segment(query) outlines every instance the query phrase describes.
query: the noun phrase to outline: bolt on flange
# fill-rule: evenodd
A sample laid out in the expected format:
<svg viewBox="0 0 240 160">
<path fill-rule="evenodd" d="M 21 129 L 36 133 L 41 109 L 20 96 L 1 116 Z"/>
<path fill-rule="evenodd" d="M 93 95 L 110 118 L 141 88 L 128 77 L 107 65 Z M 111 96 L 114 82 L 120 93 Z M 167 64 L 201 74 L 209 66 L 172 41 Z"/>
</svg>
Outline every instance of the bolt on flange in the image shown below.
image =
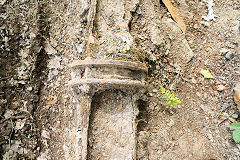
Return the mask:
<svg viewBox="0 0 240 160">
<path fill-rule="evenodd" d="M 139 96 L 143 93 L 145 86 L 145 79 L 147 75 L 147 68 L 144 64 L 133 62 L 116 60 L 96 59 L 87 58 L 83 60 L 76 61 L 71 64 L 72 72 L 72 80 L 69 82 L 77 96 L 78 103 L 77 105 L 78 125 L 78 129 L 76 137 L 77 142 L 76 151 L 76 159 L 80 159 L 84 160 L 87 159 L 88 149 L 88 137 L 89 119 L 91 112 L 91 105 L 93 96 L 97 93 L 105 91 L 111 89 L 116 89 L 126 93 L 131 96 L 131 105 L 125 105 L 131 108 L 131 113 L 129 118 L 124 117 L 124 120 L 128 119 L 129 124 L 130 128 L 127 128 L 131 134 L 133 135 L 129 136 L 131 144 L 122 144 L 129 146 L 125 146 L 127 153 L 121 157 L 121 155 L 116 158 L 132 157 L 130 158 L 135 160 L 136 156 L 135 135 L 136 128 L 135 119 L 138 112 L 135 102 L 139 99 Z M 113 150 L 112 154 L 108 158 L 117 157 Z"/>
</svg>

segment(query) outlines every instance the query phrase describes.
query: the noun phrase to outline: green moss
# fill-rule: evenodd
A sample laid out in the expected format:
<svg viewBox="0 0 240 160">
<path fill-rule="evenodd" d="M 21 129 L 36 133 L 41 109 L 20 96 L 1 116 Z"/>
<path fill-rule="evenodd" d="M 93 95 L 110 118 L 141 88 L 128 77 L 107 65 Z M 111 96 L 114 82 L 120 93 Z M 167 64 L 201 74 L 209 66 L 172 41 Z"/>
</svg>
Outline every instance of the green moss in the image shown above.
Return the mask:
<svg viewBox="0 0 240 160">
<path fill-rule="evenodd" d="M 89 44 L 88 52 L 87 55 L 88 57 L 92 57 L 96 55 L 98 53 L 100 45 L 97 43 L 93 43 Z"/>
<path fill-rule="evenodd" d="M 132 47 L 129 50 L 123 51 L 120 53 L 110 53 L 105 49 L 101 49 L 101 46 L 97 43 L 92 43 L 94 44 L 89 44 L 88 53 L 89 54 L 86 54 L 84 58 L 89 57 L 108 59 L 108 57 L 110 57 L 115 60 L 131 61 L 144 62 L 145 56 L 145 55 L 143 50 Z"/>
<path fill-rule="evenodd" d="M 144 52 L 143 51 L 143 50 L 131 47 L 130 49 L 126 51 L 122 51 L 121 53 L 115 55 L 111 54 L 108 56 L 113 56 L 113 59 L 118 60 L 131 61 L 144 62 L 145 56 Z"/>
<path fill-rule="evenodd" d="M 135 38 L 135 41 L 138 47 L 140 44 L 140 39 L 139 38 Z"/>
</svg>

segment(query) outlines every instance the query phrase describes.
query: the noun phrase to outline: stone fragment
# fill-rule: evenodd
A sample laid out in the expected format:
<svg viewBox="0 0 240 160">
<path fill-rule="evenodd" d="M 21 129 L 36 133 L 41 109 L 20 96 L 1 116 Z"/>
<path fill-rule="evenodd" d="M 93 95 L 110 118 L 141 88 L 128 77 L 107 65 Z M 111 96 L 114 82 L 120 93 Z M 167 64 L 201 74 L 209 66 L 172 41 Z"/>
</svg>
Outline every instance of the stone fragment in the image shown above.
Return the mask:
<svg viewBox="0 0 240 160">
<path fill-rule="evenodd" d="M 54 57 L 56 58 L 52 58 L 49 62 L 48 65 L 49 69 L 59 69 L 60 68 L 60 64 L 61 58 L 59 57 Z"/>
<path fill-rule="evenodd" d="M 33 39 L 36 37 L 36 34 L 32 32 L 30 34 L 30 38 Z"/>
<path fill-rule="evenodd" d="M 21 141 L 17 140 L 12 142 L 14 143 L 12 144 L 10 149 L 15 152 L 17 153 L 20 146 L 22 144 Z"/>
<path fill-rule="evenodd" d="M 211 109 L 206 105 L 202 104 L 200 104 L 200 107 L 205 113 L 210 114 L 212 113 Z"/>
<path fill-rule="evenodd" d="M 226 53 L 225 58 L 229 60 L 230 60 L 232 56 L 232 52 L 230 51 Z"/>
<path fill-rule="evenodd" d="M 27 89 L 28 91 L 32 91 L 33 88 L 32 87 L 28 87 Z"/>
<path fill-rule="evenodd" d="M 24 120 L 19 120 L 16 122 L 15 129 L 20 130 L 24 127 L 26 120 L 27 119 L 22 119 Z"/>
<path fill-rule="evenodd" d="M 171 127 L 175 124 L 173 119 L 170 119 L 169 123 L 167 124 L 170 128 Z"/>
<path fill-rule="evenodd" d="M 46 153 L 41 153 L 39 157 L 38 156 L 37 160 L 47 160 L 48 159 L 46 155 Z"/>
<path fill-rule="evenodd" d="M 226 59 L 230 60 L 232 57 L 232 53 L 229 49 L 225 48 L 222 48 L 220 51 L 221 55 L 225 56 Z"/>
<path fill-rule="evenodd" d="M 3 155 L 3 160 L 13 160 L 17 159 L 17 153 L 11 150 L 10 150 Z"/>
<path fill-rule="evenodd" d="M 29 149 L 25 148 L 20 148 L 18 151 L 19 154 L 27 154 L 31 151 Z"/>
<path fill-rule="evenodd" d="M 156 70 L 160 70 L 160 66 L 158 64 L 156 67 Z"/>
<path fill-rule="evenodd" d="M 77 45 L 76 44 L 76 48 L 78 53 L 79 54 L 83 52 L 83 48 L 81 46 Z"/>
<path fill-rule="evenodd" d="M 154 25 L 150 27 L 150 33 L 151 41 L 156 45 L 160 45 L 164 43 L 164 35 L 163 35 L 161 30 L 157 28 L 159 27 Z"/>
<path fill-rule="evenodd" d="M 223 56 L 224 55 L 230 51 L 229 49 L 223 48 L 220 50 L 220 52 Z"/>
<path fill-rule="evenodd" d="M 151 40 L 155 45 L 160 45 L 166 43 L 165 41 L 165 37 L 169 37 L 169 39 L 171 40 L 171 44 L 170 48 L 171 48 L 169 55 L 173 55 L 176 66 L 181 67 L 179 68 L 184 68 L 187 64 L 192 58 L 193 57 L 193 53 L 182 31 L 178 26 L 172 19 L 168 18 L 164 18 L 163 20 L 159 26 L 153 26 L 150 28 L 150 32 Z"/>
<path fill-rule="evenodd" d="M 211 24 L 209 23 L 211 22 L 204 21 L 199 22 L 204 26 L 208 28 L 209 28 Z"/>
<path fill-rule="evenodd" d="M 52 38 L 50 38 L 50 43 L 53 47 L 57 47 L 57 45 L 58 45 L 56 40 Z"/>
<path fill-rule="evenodd" d="M 45 48 L 46 51 L 48 55 L 56 55 L 57 53 L 57 51 L 53 48 L 49 42 L 47 42 Z"/>
<path fill-rule="evenodd" d="M 157 59 L 153 54 L 147 54 L 147 58 L 151 61 L 155 62 Z"/>
<path fill-rule="evenodd" d="M 7 110 L 4 115 L 4 116 L 6 119 L 11 118 L 12 115 L 14 114 L 12 110 Z"/>
<path fill-rule="evenodd" d="M 50 133 L 48 131 L 44 130 L 42 130 L 42 134 L 41 135 L 43 138 L 50 139 Z"/>
<path fill-rule="evenodd" d="M 207 21 L 211 21 L 211 20 L 215 21 L 216 19 L 214 18 L 218 17 L 212 13 L 214 12 L 212 7 L 215 5 L 213 0 L 208 0 L 204 2 L 208 4 L 205 5 L 207 5 L 208 11 L 208 15 L 206 16 L 202 16 L 203 19 Z"/>
<path fill-rule="evenodd" d="M 218 91 L 222 91 L 226 89 L 226 87 L 221 84 L 219 85 L 218 85 L 217 89 Z"/>
</svg>

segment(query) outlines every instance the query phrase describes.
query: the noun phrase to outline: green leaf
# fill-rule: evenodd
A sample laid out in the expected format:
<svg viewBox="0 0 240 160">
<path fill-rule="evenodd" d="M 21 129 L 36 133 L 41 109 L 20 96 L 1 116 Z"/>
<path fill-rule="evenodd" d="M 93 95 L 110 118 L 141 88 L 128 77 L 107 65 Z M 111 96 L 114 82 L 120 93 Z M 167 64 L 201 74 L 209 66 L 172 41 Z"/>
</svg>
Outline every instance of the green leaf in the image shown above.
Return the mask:
<svg viewBox="0 0 240 160">
<path fill-rule="evenodd" d="M 193 48 L 195 47 L 194 44 L 191 44 L 190 47 Z"/>
<path fill-rule="evenodd" d="M 212 74 L 207 70 L 201 70 L 200 72 L 204 77 L 205 78 L 213 78 Z"/>
<path fill-rule="evenodd" d="M 230 124 L 230 128 L 236 130 L 240 130 L 240 122 L 235 122 Z"/>
<path fill-rule="evenodd" d="M 164 88 L 164 87 L 159 84 L 159 86 L 161 93 L 161 99 L 166 101 L 168 102 L 164 105 L 169 106 L 170 106 L 174 107 L 176 104 L 180 104 L 182 102 L 176 97 L 175 97 L 174 93 L 172 93 L 168 90 Z"/>
<path fill-rule="evenodd" d="M 240 141 L 240 130 L 234 130 L 233 133 L 233 138 L 236 143 L 239 143 Z"/>
<path fill-rule="evenodd" d="M 234 118 L 238 118 L 238 114 L 233 114 L 232 117 Z"/>
<path fill-rule="evenodd" d="M 172 102 L 170 101 L 164 105 L 169 106 L 173 105 L 172 104 Z"/>
<path fill-rule="evenodd" d="M 175 99 L 175 104 L 179 104 L 183 102 L 178 99 L 176 101 Z"/>
<path fill-rule="evenodd" d="M 165 88 L 159 84 L 159 87 L 161 92 L 165 92 Z"/>
</svg>

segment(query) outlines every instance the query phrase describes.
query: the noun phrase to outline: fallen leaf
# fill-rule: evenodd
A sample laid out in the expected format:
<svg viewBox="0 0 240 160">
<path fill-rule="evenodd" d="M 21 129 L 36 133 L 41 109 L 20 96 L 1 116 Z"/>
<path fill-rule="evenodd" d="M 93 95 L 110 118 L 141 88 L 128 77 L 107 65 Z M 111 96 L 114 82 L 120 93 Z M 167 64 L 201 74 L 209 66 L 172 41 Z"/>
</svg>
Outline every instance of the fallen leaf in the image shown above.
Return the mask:
<svg viewBox="0 0 240 160">
<path fill-rule="evenodd" d="M 186 29 L 186 26 L 180 14 L 179 13 L 178 9 L 173 6 L 172 3 L 168 0 L 162 0 L 165 5 L 168 9 L 168 10 L 170 13 L 175 22 L 176 22 L 181 30 L 185 33 Z"/>
<path fill-rule="evenodd" d="M 119 104 L 118 107 L 119 110 L 122 110 L 123 109 L 123 105 L 121 104 Z"/>
<path fill-rule="evenodd" d="M 233 138 L 236 143 L 239 143 L 240 141 L 240 130 L 234 130 L 233 133 Z"/>
<path fill-rule="evenodd" d="M 238 118 L 238 114 L 232 114 L 233 119 L 234 118 Z"/>
<path fill-rule="evenodd" d="M 235 123 L 230 124 L 230 129 L 235 130 L 239 130 L 240 128 L 240 123 L 239 122 L 235 122 Z"/>
<path fill-rule="evenodd" d="M 234 99 L 235 103 L 239 106 L 238 107 L 240 111 L 240 83 L 236 85 L 234 89 L 233 89 L 235 93 L 234 94 Z"/>
<path fill-rule="evenodd" d="M 196 84 L 197 82 L 197 80 L 193 78 L 192 81 L 192 83 Z"/>
<path fill-rule="evenodd" d="M 212 74 L 207 70 L 201 70 L 200 72 L 204 77 L 205 78 L 213 78 Z"/>
<path fill-rule="evenodd" d="M 51 100 L 45 103 L 48 105 L 52 105 L 56 104 L 57 101 L 53 100 Z"/>
</svg>

